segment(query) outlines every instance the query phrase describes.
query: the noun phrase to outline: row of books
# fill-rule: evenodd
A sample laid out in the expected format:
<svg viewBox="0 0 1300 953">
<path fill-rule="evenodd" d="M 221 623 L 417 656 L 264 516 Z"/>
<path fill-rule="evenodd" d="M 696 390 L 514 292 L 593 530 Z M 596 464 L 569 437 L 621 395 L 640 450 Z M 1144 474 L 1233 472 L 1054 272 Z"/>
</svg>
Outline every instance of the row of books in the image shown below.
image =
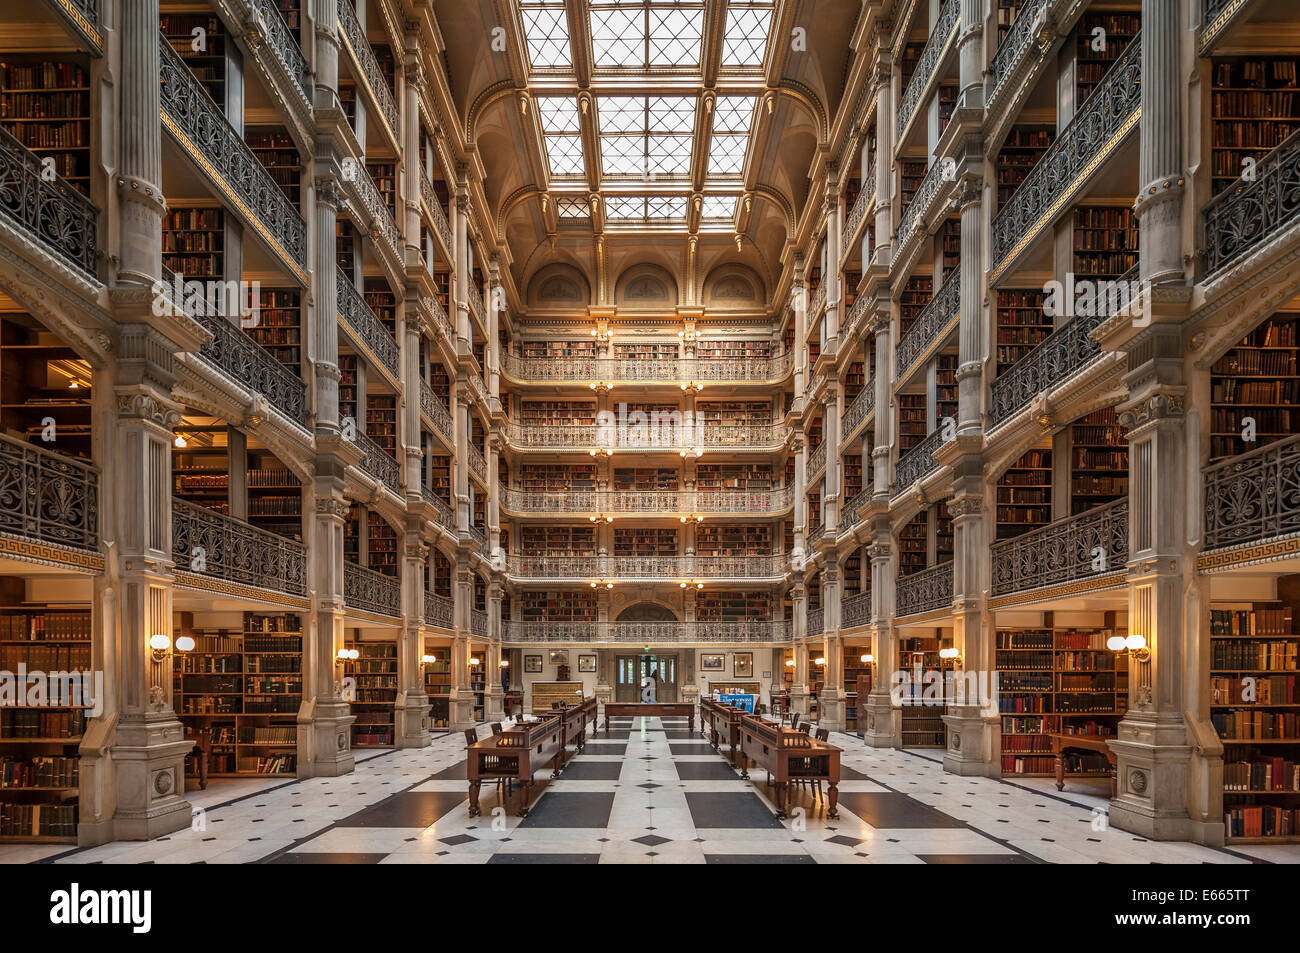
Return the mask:
<svg viewBox="0 0 1300 953">
<path fill-rule="evenodd" d="M 55 757 L 36 757 L 29 760 L 22 760 L 0 756 L 0 788 L 10 789 L 21 788 L 74 788 L 79 786 L 79 758 Z"/>
<path fill-rule="evenodd" d="M 0 837 L 32 837 L 71 838 L 76 836 L 77 808 L 75 804 L 29 804 L 0 802 Z"/>
<path fill-rule="evenodd" d="M 1282 635 L 1289 636 L 1292 632 L 1292 611 L 1290 607 L 1274 608 L 1257 608 L 1249 610 L 1210 609 L 1210 635 L 1215 636 L 1261 636 Z"/>
<path fill-rule="evenodd" d="M 1300 834 L 1300 810 L 1261 805 L 1250 807 L 1233 807 L 1225 812 L 1225 827 L 1227 836 L 1235 838 L 1289 837 Z"/>
<path fill-rule="evenodd" d="M 1211 720 L 1222 739 L 1228 741 L 1271 740 L 1300 740 L 1300 714 L 1265 711 L 1232 710 L 1211 713 Z"/>
<path fill-rule="evenodd" d="M 86 716 L 84 710 L 78 709 L 25 710 L 0 709 L 0 738 L 77 738 L 84 734 Z"/>
<path fill-rule="evenodd" d="M 83 645 L 34 645 L 30 647 L 10 645 L 0 646 L 0 671 L 16 672 L 21 663 L 25 663 L 28 671 L 39 670 L 47 672 L 75 670 L 85 671 L 89 669 L 91 664 L 91 648 L 89 644 Z"/>
<path fill-rule="evenodd" d="M 93 633 L 90 612 L 73 612 L 65 613 L 39 612 L 35 613 L 10 613 L 0 614 L 0 640 L 43 641 L 65 641 L 89 639 Z"/>
<path fill-rule="evenodd" d="M 1283 705 L 1300 704 L 1300 697 L 1297 693 L 1297 676 L 1271 675 L 1260 677 L 1236 678 L 1212 677 L 1210 681 L 1212 705 Z"/>
<path fill-rule="evenodd" d="M 1268 381 L 1243 381 L 1236 378 L 1218 379 L 1212 388 L 1212 402 L 1219 403 L 1262 404 L 1300 404 L 1300 379 Z M 1295 355 L 1291 355 L 1290 362 L 1292 369 L 1289 373 L 1295 373 Z"/>
<path fill-rule="evenodd" d="M 1300 791 L 1300 764 L 1278 757 L 1253 761 L 1228 762 L 1223 765 L 1223 785 L 1225 792 L 1238 791 L 1280 791 L 1293 792 Z"/>
<path fill-rule="evenodd" d="M 1240 346 L 1235 348 L 1213 366 L 1212 373 L 1216 375 L 1275 376 L 1295 375 L 1297 371 L 1297 356 L 1292 345 L 1282 345 L 1286 350 L 1264 350 Z"/>
<path fill-rule="evenodd" d="M 1300 645 L 1296 640 L 1280 641 L 1225 641 L 1215 641 L 1212 645 L 1212 668 L 1217 670 L 1258 671 L 1293 671 L 1300 667 L 1298 656 Z"/>
</svg>

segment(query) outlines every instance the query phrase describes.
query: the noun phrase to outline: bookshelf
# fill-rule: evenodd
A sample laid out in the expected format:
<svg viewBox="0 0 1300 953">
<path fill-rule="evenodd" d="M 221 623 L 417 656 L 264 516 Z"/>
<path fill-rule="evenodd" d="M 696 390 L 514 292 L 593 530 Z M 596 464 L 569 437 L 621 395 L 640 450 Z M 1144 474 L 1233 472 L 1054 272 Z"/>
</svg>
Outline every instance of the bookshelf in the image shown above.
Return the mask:
<svg viewBox="0 0 1300 953">
<path fill-rule="evenodd" d="M 1030 124 L 1016 124 L 1010 131 L 999 153 L 997 169 L 997 199 L 999 208 L 1004 206 L 1053 142 L 1055 135 L 1055 127 L 1050 125 Z"/>
<path fill-rule="evenodd" d="M 339 268 L 349 280 L 356 284 L 356 251 L 354 230 L 350 222 L 341 218 L 336 220 L 336 261 Z M 446 302 L 443 309 L 446 310 Z"/>
<path fill-rule="evenodd" d="M 942 251 L 942 273 L 945 278 L 960 265 L 961 243 L 961 223 L 959 218 L 947 218 L 940 229 L 939 239 Z"/>
<path fill-rule="evenodd" d="M 85 731 L 86 706 L 9 707 L 0 708 L 0 843 L 76 843 L 79 785 L 79 744 Z M 90 671 L 92 666 L 92 626 L 89 607 L 21 605 L 0 607 L 0 669 L 15 673 L 22 664 L 29 670 L 27 689 L 33 688 L 32 672 Z M 57 700 L 77 702 L 76 696 Z"/>
<path fill-rule="evenodd" d="M 1076 112 L 1085 102 L 1113 64 L 1123 53 L 1131 41 L 1137 36 L 1140 26 L 1140 17 L 1135 13 L 1088 13 L 1081 17 L 1076 28 Z M 1099 27 L 1105 31 L 1105 49 L 1095 50 L 1093 32 Z"/>
<path fill-rule="evenodd" d="M 88 66 L 80 60 L 54 60 L 45 56 L 28 58 L 6 54 L 6 61 L 0 64 L 0 125 L 43 160 L 52 158 L 54 171 L 84 194 L 90 195 L 91 145 L 91 97 Z"/>
<path fill-rule="evenodd" d="M 943 675 L 939 654 L 939 640 L 936 635 L 901 639 L 900 644 L 900 668 L 912 674 L 910 680 L 901 684 L 901 738 L 903 748 L 946 748 L 946 728 L 942 719 L 947 705 L 933 705 L 934 699 L 925 697 L 926 684 L 916 684 L 916 669 L 920 669 L 923 679 L 926 672 L 934 672 L 941 680 Z"/>
<path fill-rule="evenodd" d="M 1044 314 L 1045 293 L 1040 289 L 999 289 L 997 293 L 997 374 L 1001 375 L 1017 362 L 1026 356 L 1053 331 L 1052 320 Z"/>
<path fill-rule="evenodd" d="M 295 208 L 301 208 L 301 185 L 302 167 L 300 155 L 291 137 L 282 127 L 249 127 L 245 132 L 245 140 L 250 149 Z"/>
<path fill-rule="evenodd" d="M 646 467 L 636 468 L 614 468 L 613 473 L 612 489 L 622 491 L 634 490 L 643 491 L 673 491 L 679 489 L 680 482 L 677 470 L 673 468 Z"/>
<path fill-rule="evenodd" d="M 479 651 L 470 653 L 471 664 L 469 670 L 469 677 L 470 689 L 473 696 L 473 716 L 476 722 L 484 722 L 486 709 L 485 702 L 487 676 L 485 652 Z"/>
<path fill-rule="evenodd" d="M 524 425 L 534 427 L 563 427 L 595 424 L 596 405 L 592 402 L 523 400 L 520 406 L 520 419 Z"/>
<path fill-rule="evenodd" d="M 899 311 L 901 335 L 905 335 L 930 301 L 932 296 L 932 278 L 928 275 L 918 275 L 908 279 L 900 296 Z"/>
<path fill-rule="evenodd" d="M 716 425 L 765 425 L 771 422 L 771 407 L 766 401 L 699 401 L 696 406 L 697 419 L 703 426 Z"/>
<path fill-rule="evenodd" d="M 366 278 L 364 282 L 364 300 L 378 319 L 387 329 L 390 335 L 396 338 L 396 299 L 384 278 Z"/>
<path fill-rule="evenodd" d="M 350 417 L 354 422 L 358 419 L 357 413 L 358 403 L 358 360 L 356 354 L 340 353 L 338 357 L 340 377 L 338 388 L 339 414 L 340 421 Z"/>
<path fill-rule="evenodd" d="M 1216 460 L 1250 451 L 1295 434 L 1300 424 L 1300 369 L 1297 331 L 1300 314 L 1278 312 L 1259 325 L 1215 363 L 1211 370 L 1211 459 Z M 1248 416 L 1255 421 L 1255 441 L 1243 440 L 1243 422 Z"/>
<path fill-rule="evenodd" d="M 200 446 L 191 441 L 187 448 L 173 448 L 173 483 L 175 495 L 191 503 L 217 513 L 229 514 L 229 455 L 227 446 Z"/>
<path fill-rule="evenodd" d="M 159 19 L 160 29 L 176 53 L 180 56 L 223 114 L 226 112 L 226 74 L 227 68 L 224 25 L 217 16 L 204 14 L 163 13 Z M 194 49 L 196 29 L 202 30 L 205 42 L 199 50 Z"/>
<path fill-rule="evenodd" d="M 658 361 L 676 359 L 680 348 L 677 343 L 614 343 L 613 348 L 613 355 L 616 359 L 625 360 L 648 361 Z"/>
<path fill-rule="evenodd" d="M 954 535 L 952 518 L 946 501 L 941 501 L 935 505 L 935 566 L 953 559 L 954 555 Z"/>
<path fill-rule="evenodd" d="M 371 642 L 349 642 L 345 647 L 359 651 L 359 658 L 345 662 L 344 677 L 353 679 L 353 693 L 350 699 L 351 710 L 356 719 L 352 726 L 353 748 L 391 747 L 394 743 L 394 711 L 398 687 L 398 662 L 396 641 L 375 641 Z"/>
<path fill-rule="evenodd" d="M 896 396 L 899 417 L 898 454 L 900 458 L 923 440 L 928 434 L 927 395 L 923 393 L 903 393 Z"/>
<path fill-rule="evenodd" d="M 939 86 L 937 92 L 938 115 L 940 135 L 945 130 L 955 109 L 958 96 L 958 88 L 956 84 L 944 83 Z"/>
<path fill-rule="evenodd" d="M 343 540 L 345 561 L 360 565 L 361 537 L 359 507 L 354 503 L 349 506 L 347 517 L 344 524 L 344 536 Z"/>
<path fill-rule="evenodd" d="M 518 487 L 523 490 L 541 493 L 566 492 L 587 492 L 595 490 L 596 476 L 596 469 L 593 465 L 522 464 L 517 472 Z"/>
<path fill-rule="evenodd" d="M 701 555 L 740 556 L 753 556 L 770 555 L 773 550 L 770 529 L 765 525 L 700 524 L 696 526 L 696 554 Z"/>
<path fill-rule="evenodd" d="M 244 612 L 240 628 L 193 628 L 187 614 L 182 614 L 181 630 L 195 639 L 195 650 L 174 656 L 174 703 L 188 739 L 197 744 L 205 732 L 209 737 L 209 776 L 236 775 L 296 774 L 297 716 L 302 701 L 302 632 L 300 616 L 294 614 L 272 615 Z M 188 778 L 200 775 L 196 756 L 192 753 L 186 757 L 185 770 Z"/>
<path fill-rule="evenodd" d="M 57 444 L 61 454 L 89 460 L 91 456 L 92 386 L 91 372 L 75 351 L 53 338 L 36 317 L 23 312 L 0 312 L 0 425 L 12 436 L 19 436 L 38 446 L 48 446 L 43 438 L 47 433 L 45 418 L 53 413 L 58 421 Z M 74 377 L 81 382 L 75 390 L 69 386 Z"/>
<path fill-rule="evenodd" d="M 1075 209 L 1073 237 L 1073 270 L 1077 276 L 1092 279 L 1118 279 L 1136 266 L 1139 246 L 1138 229 L 1130 208 L 1121 207 L 1081 206 Z"/>
<path fill-rule="evenodd" d="M 613 535 L 613 550 L 615 556 L 674 556 L 678 554 L 678 530 L 674 528 L 654 528 L 650 527 L 620 528 L 615 527 Z"/>
<path fill-rule="evenodd" d="M 845 696 L 845 731 L 852 732 L 857 730 L 857 712 L 859 705 L 865 702 L 865 695 L 859 692 L 860 679 L 866 678 L 865 687 L 869 688 L 871 680 L 871 667 L 861 662 L 860 657 L 863 650 L 859 647 L 842 646 L 842 657 L 843 684 Z"/>
<path fill-rule="evenodd" d="M 1300 127 L 1300 93 L 1297 89 L 1297 57 L 1231 57 L 1212 60 L 1211 153 L 1213 195 L 1217 194 L 1237 181 L 1245 171 L 1247 158 L 1258 162 Z"/>
<path fill-rule="evenodd" d="M 301 310 L 301 291 L 295 288 L 272 288 L 259 290 L 258 324 L 245 329 L 249 336 L 280 363 L 301 378 L 302 373 Z"/>
<path fill-rule="evenodd" d="M 852 363 L 845 375 L 844 386 L 846 405 L 851 403 L 861 392 L 866 385 L 868 378 L 865 371 L 865 366 L 863 360 L 857 360 Z"/>
<path fill-rule="evenodd" d="M 710 492 L 726 490 L 736 490 L 748 492 L 766 492 L 774 487 L 772 468 L 767 464 L 749 463 L 741 464 L 696 464 L 696 488 L 702 492 Z"/>
<path fill-rule="evenodd" d="M 862 456 L 859 451 L 855 451 L 843 458 L 841 465 L 843 488 L 842 497 L 846 504 L 854 499 L 863 489 L 863 471 Z"/>
<path fill-rule="evenodd" d="M 452 686 L 451 656 L 450 649 L 432 649 L 426 653 L 434 657 L 435 661 L 423 663 L 424 689 L 430 705 L 430 725 L 432 730 L 448 730 L 450 726 L 449 700 Z"/>
<path fill-rule="evenodd" d="M 597 617 L 596 595 L 593 590 L 558 591 L 557 592 L 527 591 L 520 594 L 521 620 L 526 621 L 567 622 L 595 621 Z"/>
<path fill-rule="evenodd" d="M 546 340 L 542 341 L 522 341 L 521 346 L 521 356 L 525 358 L 539 358 L 543 359 L 572 358 L 592 359 L 596 357 L 595 341 L 586 340 L 571 340 L 557 341 Z"/>
<path fill-rule="evenodd" d="M 224 210 L 220 208 L 191 208 L 170 208 L 163 219 L 162 249 L 164 266 L 184 278 L 209 278 L 218 280 L 224 278 Z"/>
<path fill-rule="evenodd" d="M 997 30 L 997 40 L 999 47 L 1005 39 L 1016 19 L 1023 5 L 1023 0 L 997 0 L 995 11 Z"/>
<path fill-rule="evenodd" d="M 580 526 L 547 526 L 526 525 L 521 528 L 521 551 L 524 555 L 539 556 L 594 555 L 596 551 L 596 528 L 590 525 Z"/>
<path fill-rule="evenodd" d="M 1216 603 L 1210 610 L 1211 661 L 1210 690 L 1211 721 L 1224 743 L 1224 792 L 1225 832 L 1228 843 L 1300 843 L 1300 711 L 1300 637 L 1296 634 L 1293 605 L 1288 602 L 1263 603 Z M 1247 678 L 1253 679 L 1251 694 L 1245 692 Z"/>
<path fill-rule="evenodd" d="M 771 597 L 765 593 L 740 590 L 718 590 L 706 589 L 696 592 L 695 609 L 695 620 L 702 622 L 736 622 L 767 621 L 771 616 Z"/>
<path fill-rule="evenodd" d="M 1113 406 L 1087 414 L 1070 426 L 1070 471 L 1071 515 L 1076 515 L 1128 496 L 1128 443 Z"/>
<path fill-rule="evenodd" d="M 900 222 L 905 217 L 908 208 L 926 174 L 928 167 L 926 159 L 901 160 L 900 185 Z"/>
<path fill-rule="evenodd" d="M 898 534 L 898 573 L 900 577 L 924 570 L 928 564 L 928 511 L 922 511 L 901 527 Z"/>
<path fill-rule="evenodd" d="M 915 70 L 921 54 L 925 47 L 925 42 L 909 42 L 905 46 L 899 60 L 901 75 L 901 89 L 905 91 Z"/>
<path fill-rule="evenodd" d="M 366 394 L 366 434 L 387 453 L 396 458 L 397 442 L 397 399 L 395 395 L 385 394 Z"/>
<path fill-rule="evenodd" d="M 247 460 L 248 521 L 259 527 L 289 538 L 302 539 L 302 485 L 297 476 L 272 454 L 265 451 L 249 450 Z"/>
<path fill-rule="evenodd" d="M 999 707 L 1002 735 L 1002 771 L 1004 776 L 1053 776 L 1055 771 L 1050 734 L 1057 733 L 1095 737 L 1114 737 L 1127 703 L 1127 653 L 1116 653 L 1105 647 L 1109 636 L 1126 633 L 1113 627 L 1087 628 L 1053 627 L 1050 612 L 1042 628 L 997 630 L 996 668 L 999 673 Z M 1109 778 L 1110 767 L 1102 754 L 1067 754 L 1066 771 L 1068 776 Z"/>
<path fill-rule="evenodd" d="M 935 359 L 936 415 L 937 425 L 942 426 L 942 421 L 950 417 L 955 423 L 958 413 L 958 384 L 957 379 L 958 355 L 954 353 L 938 354 Z"/>
<path fill-rule="evenodd" d="M 392 527 L 378 512 L 371 510 L 367 512 L 367 545 L 368 567 L 383 574 L 394 577 L 398 575 L 398 544 L 396 531 Z"/>
<path fill-rule="evenodd" d="M 1052 500 L 1052 455 L 1051 450 L 1028 450 L 1000 477 L 997 486 L 997 540 L 1009 539 L 1051 522 Z"/>
<path fill-rule="evenodd" d="M 395 221 L 398 221 L 397 207 L 396 163 L 389 161 L 366 162 L 366 169 L 370 176 L 383 203 Z"/>
<path fill-rule="evenodd" d="M 696 342 L 696 357 L 702 359 L 768 360 L 771 356 L 771 342 L 766 340 L 757 341 L 733 340 L 712 340 Z"/>
</svg>

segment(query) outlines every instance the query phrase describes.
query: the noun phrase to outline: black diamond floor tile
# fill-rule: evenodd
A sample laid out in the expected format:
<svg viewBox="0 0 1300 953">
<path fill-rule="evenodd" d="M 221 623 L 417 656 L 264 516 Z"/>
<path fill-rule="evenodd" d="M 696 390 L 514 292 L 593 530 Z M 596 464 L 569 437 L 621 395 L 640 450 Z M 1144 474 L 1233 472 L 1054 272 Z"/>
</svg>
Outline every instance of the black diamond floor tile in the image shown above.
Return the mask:
<svg viewBox="0 0 1300 953">
<path fill-rule="evenodd" d="M 607 828 L 615 793 L 593 792 L 566 792 L 553 790 L 545 793 L 530 810 L 529 816 L 520 822 L 520 828 Z"/>
<path fill-rule="evenodd" d="M 897 829 L 910 828 L 929 829 L 966 827 L 964 823 L 907 795 L 896 793 L 877 793 L 842 791 L 839 794 L 839 808 L 847 809 L 873 827 L 879 829 Z"/>
<path fill-rule="evenodd" d="M 783 826 L 768 807 L 755 793 L 747 792 L 688 792 L 684 794 L 696 829 L 718 828 L 723 829 L 779 829 Z"/>
<path fill-rule="evenodd" d="M 467 790 L 459 792 L 407 792 L 395 794 L 376 804 L 339 821 L 336 826 L 341 827 L 424 828 L 431 826 L 440 818 L 467 800 Z"/>
</svg>

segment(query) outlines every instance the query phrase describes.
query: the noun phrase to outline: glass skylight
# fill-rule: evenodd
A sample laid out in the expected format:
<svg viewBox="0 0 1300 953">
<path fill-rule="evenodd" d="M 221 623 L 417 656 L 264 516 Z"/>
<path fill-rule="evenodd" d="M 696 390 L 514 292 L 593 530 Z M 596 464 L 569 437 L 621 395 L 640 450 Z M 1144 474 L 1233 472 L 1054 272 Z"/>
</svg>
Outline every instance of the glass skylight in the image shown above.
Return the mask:
<svg viewBox="0 0 1300 953">
<path fill-rule="evenodd" d="M 579 117 L 575 101 L 568 97 L 540 97 L 536 100 L 539 119 L 543 131 L 550 172 L 554 176 L 568 176 L 583 175 L 584 163 Z"/>
<path fill-rule="evenodd" d="M 595 68 L 699 67 L 700 63 L 705 4 L 697 2 L 653 2 L 649 0 L 598 0 L 590 6 L 590 22 L 594 63 Z"/>
<path fill-rule="evenodd" d="M 573 219 L 586 218 L 590 215 L 586 199 L 581 196 L 557 196 L 556 205 L 558 216 L 562 219 Z"/>
<path fill-rule="evenodd" d="M 609 221 L 684 221 L 686 216 L 687 197 L 683 195 L 659 195 L 637 196 L 618 195 L 605 197 L 605 215 Z"/>
<path fill-rule="evenodd" d="M 571 65 L 571 59 L 567 19 L 563 0 L 520 0 L 521 13 L 530 63 L 533 68 L 565 68 Z"/>
<path fill-rule="evenodd" d="M 751 96 L 720 96 L 715 103 L 708 172 L 712 175 L 725 176 L 739 175 L 743 170 L 756 98 Z"/>
<path fill-rule="evenodd" d="M 769 2 L 738 0 L 728 0 L 722 55 L 722 67 L 762 67 L 773 14 L 773 4 Z"/>
<path fill-rule="evenodd" d="M 621 176 L 681 176 L 689 173 L 694 132 L 696 101 L 694 97 L 643 97 L 600 97 L 598 102 L 603 174 Z"/>
<path fill-rule="evenodd" d="M 734 217 L 736 204 L 739 198 L 738 194 L 722 194 L 710 193 L 702 196 L 701 215 L 702 220 L 730 220 Z"/>
</svg>

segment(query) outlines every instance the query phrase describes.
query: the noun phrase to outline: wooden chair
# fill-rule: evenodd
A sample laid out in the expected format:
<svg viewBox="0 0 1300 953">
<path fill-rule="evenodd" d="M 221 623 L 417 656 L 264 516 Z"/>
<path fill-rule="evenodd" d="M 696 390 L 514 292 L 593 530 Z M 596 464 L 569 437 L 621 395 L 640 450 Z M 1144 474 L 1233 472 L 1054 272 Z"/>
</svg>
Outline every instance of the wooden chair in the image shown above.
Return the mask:
<svg viewBox="0 0 1300 953">
<path fill-rule="evenodd" d="M 490 725 L 493 736 L 498 736 L 502 734 L 503 729 L 501 723 L 493 723 Z"/>
<path fill-rule="evenodd" d="M 824 728 L 817 728 L 815 735 L 816 740 L 822 742 L 829 742 L 829 730 Z"/>
<path fill-rule="evenodd" d="M 465 729 L 464 734 L 466 741 L 466 746 L 469 747 L 473 745 L 478 741 L 476 729 L 470 728 L 472 729 Z"/>
</svg>

